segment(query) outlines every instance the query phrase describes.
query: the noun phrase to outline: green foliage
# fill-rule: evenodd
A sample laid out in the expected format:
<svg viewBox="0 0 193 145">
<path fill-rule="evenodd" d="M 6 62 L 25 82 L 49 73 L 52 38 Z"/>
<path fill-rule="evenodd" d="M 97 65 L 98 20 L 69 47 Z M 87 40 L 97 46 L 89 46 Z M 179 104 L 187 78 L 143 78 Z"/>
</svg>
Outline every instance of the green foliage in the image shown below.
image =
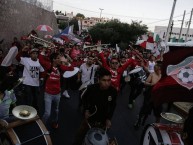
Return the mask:
<svg viewBox="0 0 193 145">
<path fill-rule="evenodd" d="M 119 22 L 121 21 L 112 21 L 105 23 L 101 23 L 97 24 L 90 29 L 89 32 L 91 35 L 94 42 L 96 42 L 101 39 L 102 43 L 111 43 L 112 45 L 119 44 L 121 47 L 121 49 L 128 45 L 129 42 L 135 42 L 139 36 L 140 36 L 147 32 L 147 28 L 148 29 L 146 25 L 140 24 L 143 22 L 138 22 L 134 21 L 133 20 L 131 24 L 123 23 Z"/>
<path fill-rule="evenodd" d="M 59 24 L 58 27 L 59 29 L 63 30 L 68 26 L 68 22 L 63 22 Z"/>
<path fill-rule="evenodd" d="M 74 30 L 73 28 L 75 34 L 79 29 L 78 24 L 78 20 L 76 18 L 72 18 L 74 19 L 70 20 L 69 25 L 71 25 L 69 26 L 74 25 Z"/>
<path fill-rule="evenodd" d="M 84 19 L 85 17 L 83 14 L 79 13 L 77 13 L 76 17 L 79 18 L 80 18 Z"/>
</svg>

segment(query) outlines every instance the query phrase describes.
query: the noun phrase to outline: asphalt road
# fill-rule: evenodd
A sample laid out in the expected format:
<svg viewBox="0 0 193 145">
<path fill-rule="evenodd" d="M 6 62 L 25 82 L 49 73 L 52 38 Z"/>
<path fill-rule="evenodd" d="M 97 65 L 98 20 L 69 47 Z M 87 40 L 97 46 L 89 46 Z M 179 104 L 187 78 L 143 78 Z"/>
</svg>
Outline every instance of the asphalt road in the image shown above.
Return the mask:
<svg viewBox="0 0 193 145">
<path fill-rule="evenodd" d="M 144 127 L 142 127 L 137 130 L 135 130 L 134 126 L 133 126 L 137 118 L 137 115 L 142 104 L 143 98 L 142 94 L 135 100 L 135 104 L 133 109 L 131 110 L 127 108 L 130 90 L 130 89 L 129 85 L 126 85 L 122 92 L 117 98 L 117 104 L 112 120 L 112 126 L 108 131 L 107 133 L 110 138 L 115 137 L 116 137 L 117 141 L 119 145 L 139 145 L 140 143 L 140 139 L 142 135 L 142 132 Z M 60 102 L 59 123 L 59 128 L 54 130 L 52 128 L 48 128 L 52 141 L 53 145 L 72 145 L 76 132 L 79 128 L 82 117 L 80 110 L 78 108 L 78 101 L 79 103 L 78 95 L 78 91 L 75 91 L 69 90 L 69 93 L 71 97 L 70 99 L 66 99 L 63 95 Z M 41 106 L 40 111 L 40 117 L 42 116 L 44 108 L 43 93 L 43 89 L 41 89 L 40 102 L 39 106 Z M 155 119 L 153 115 L 150 115 L 146 122 L 146 125 L 155 122 Z M 19 97 L 18 99 L 18 105 L 23 103 Z M 172 109 L 172 113 L 176 111 Z M 163 118 L 160 122 L 164 122 Z"/>
<path fill-rule="evenodd" d="M 122 93 L 117 98 L 117 105 L 113 116 L 112 123 L 112 127 L 107 133 L 110 138 L 115 137 L 116 137 L 117 141 L 119 145 L 139 145 L 142 134 L 143 127 L 142 127 L 137 130 L 135 130 L 133 126 L 136 120 L 137 116 L 138 113 L 143 100 L 143 96 L 142 95 L 137 98 L 135 104 L 134 108 L 131 110 L 127 108 L 128 102 L 129 93 L 130 89 L 128 85 L 124 88 L 124 89 Z M 82 117 L 80 112 L 78 109 L 78 92 L 76 91 L 69 91 L 71 98 L 67 99 L 64 97 L 61 98 L 60 106 L 59 123 L 59 127 L 57 130 L 53 130 L 51 133 L 51 137 L 52 139 L 53 145 L 72 145 L 74 138 L 74 137 L 79 126 L 81 121 L 81 117 Z M 151 114 L 146 122 L 146 124 L 150 124 L 154 122 L 155 120 L 154 116 L 152 115 Z"/>
</svg>

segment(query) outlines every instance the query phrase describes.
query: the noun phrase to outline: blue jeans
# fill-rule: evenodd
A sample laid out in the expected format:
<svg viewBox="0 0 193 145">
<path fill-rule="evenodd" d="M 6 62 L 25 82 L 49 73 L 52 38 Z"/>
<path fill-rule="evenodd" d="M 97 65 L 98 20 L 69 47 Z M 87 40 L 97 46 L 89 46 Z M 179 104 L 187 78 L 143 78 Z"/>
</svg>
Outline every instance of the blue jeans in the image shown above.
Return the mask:
<svg viewBox="0 0 193 145">
<path fill-rule="evenodd" d="M 40 93 L 39 86 L 33 86 L 25 85 L 24 83 L 23 88 L 24 86 L 23 90 L 24 88 L 24 94 L 26 98 L 26 103 L 24 104 L 31 106 L 33 106 L 39 113 L 39 104 L 38 106 L 39 102 L 39 96 L 40 98 L 39 93 Z"/>
<path fill-rule="evenodd" d="M 44 114 L 42 118 L 43 121 L 46 125 L 48 122 L 49 117 L 50 119 L 51 113 L 52 103 L 54 103 L 53 110 L 54 108 L 53 114 L 54 112 L 52 120 L 53 122 L 57 122 L 58 120 L 59 108 L 59 104 L 61 95 L 60 93 L 56 95 L 52 95 L 45 92 L 44 100 L 45 104 L 45 109 Z"/>
</svg>

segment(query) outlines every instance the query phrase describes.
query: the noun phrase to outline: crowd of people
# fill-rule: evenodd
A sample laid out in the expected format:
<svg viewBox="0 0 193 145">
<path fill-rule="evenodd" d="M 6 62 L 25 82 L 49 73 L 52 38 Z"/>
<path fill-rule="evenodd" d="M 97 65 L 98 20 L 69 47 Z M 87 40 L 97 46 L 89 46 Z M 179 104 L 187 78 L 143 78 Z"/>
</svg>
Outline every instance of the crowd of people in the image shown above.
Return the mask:
<svg viewBox="0 0 193 145">
<path fill-rule="evenodd" d="M 59 128 L 58 123 L 59 105 L 61 96 L 68 98 L 70 98 L 68 91 L 70 89 L 79 91 L 79 109 L 81 109 L 84 119 L 77 134 L 74 144 L 81 144 L 85 135 L 89 128 L 89 124 L 94 125 L 100 125 L 107 128 L 111 127 L 111 120 L 116 104 L 116 99 L 119 94 L 120 96 L 126 83 L 129 83 L 130 87 L 130 94 L 128 97 L 128 109 L 132 109 L 134 106 L 135 100 L 143 91 L 144 95 L 144 102 L 139 113 L 139 117 L 134 127 L 139 127 L 148 115 L 153 110 L 156 117 L 156 122 L 159 122 L 161 110 L 161 106 L 156 108 L 152 104 L 151 99 L 151 89 L 161 78 L 161 69 L 162 57 L 156 58 L 151 52 L 145 53 L 143 49 L 138 48 L 134 49 L 129 47 L 124 50 L 117 50 L 111 47 L 102 47 L 99 42 L 96 47 L 83 48 L 83 44 L 79 43 L 51 46 L 46 48 L 37 44 L 31 43 L 31 40 L 20 42 L 15 38 L 7 55 L 3 54 L 3 50 L 0 50 L 0 61 L 1 65 L 0 70 L 0 119 L 4 119 L 10 117 L 9 112 L 11 105 L 17 106 L 17 97 L 22 95 L 22 104 L 18 105 L 26 105 L 33 106 L 39 114 L 39 107 L 40 88 L 44 95 L 44 101 L 45 107 L 43 115 L 41 117 L 46 126 L 50 125 L 54 128 Z M 78 73 L 68 78 L 64 78 L 63 75 L 66 71 L 71 72 L 75 71 L 75 68 L 79 68 Z M 25 78 L 20 86 L 21 89 L 14 89 L 15 92 L 11 91 L 17 81 L 21 77 Z M 50 110 L 53 103 L 55 104 L 54 111 Z M 139 74 L 139 71 L 143 71 L 143 75 Z M 132 73 L 129 73 L 133 70 L 139 70 Z M 130 76 L 129 81 L 125 79 L 129 76 Z M 55 114 L 51 115 L 52 111 Z M 51 122 L 49 122 L 51 116 Z"/>
</svg>

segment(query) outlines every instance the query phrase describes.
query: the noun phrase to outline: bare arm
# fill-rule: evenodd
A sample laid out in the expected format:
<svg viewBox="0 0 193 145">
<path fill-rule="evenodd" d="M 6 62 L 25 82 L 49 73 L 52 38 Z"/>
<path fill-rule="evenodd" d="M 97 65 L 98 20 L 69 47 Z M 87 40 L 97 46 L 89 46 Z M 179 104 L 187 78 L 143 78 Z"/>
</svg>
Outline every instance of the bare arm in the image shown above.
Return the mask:
<svg viewBox="0 0 193 145">
<path fill-rule="evenodd" d="M 152 74 L 150 74 L 147 79 L 144 83 L 144 85 L 148 86 L 152 86 Z"/>
</svg>

